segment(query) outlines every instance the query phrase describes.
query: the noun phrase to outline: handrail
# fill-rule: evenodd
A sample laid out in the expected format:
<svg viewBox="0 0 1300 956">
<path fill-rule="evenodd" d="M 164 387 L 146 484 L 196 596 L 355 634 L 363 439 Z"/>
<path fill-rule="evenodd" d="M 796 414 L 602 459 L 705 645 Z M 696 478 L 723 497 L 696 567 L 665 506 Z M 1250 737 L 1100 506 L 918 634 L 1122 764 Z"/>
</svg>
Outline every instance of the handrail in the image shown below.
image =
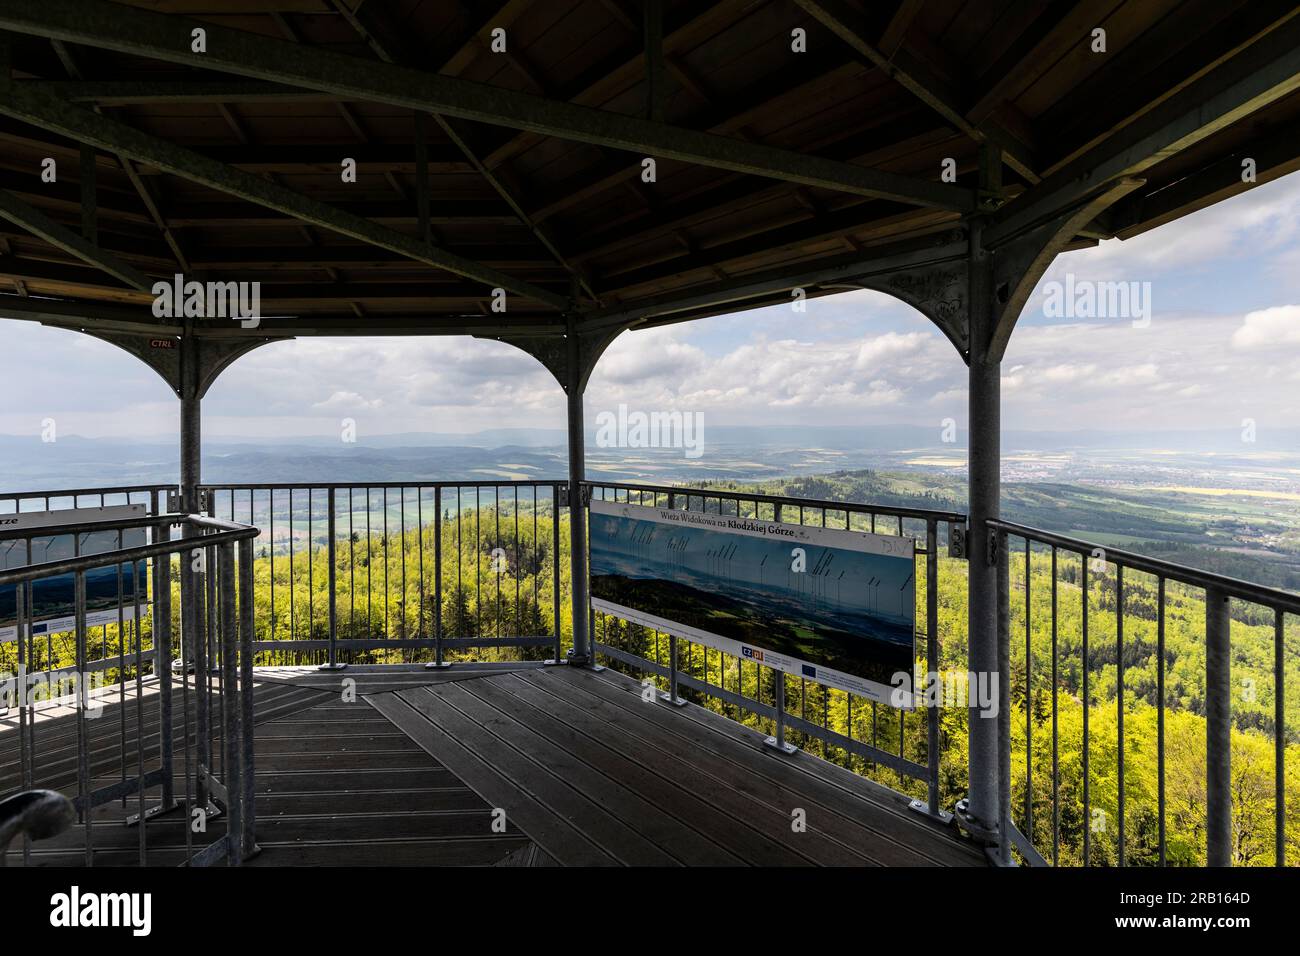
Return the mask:
<svg viewBox="0 0 1300 956">
<path fill-rule="evenodd" d="M 738 499 L 773 504 L 796 503 L 806 508 L 865 514 L 872 514 L 921 520 L 930 519 L 948 523 L 966 523 L 967 515 L 934 509 L 909 508 L 854 502 L 843 502 L 793 496 L 776 495 L 725 488 L 702 488 L 685 485 L 675 486 L 596 480 L 588 480 L 581 483 L 586 488 L 607 488 L 663 494 L 688 495 L 692 497 Z"/>
<path fill-rule="evenodd" d="M 20 790 L 30 790 L 37 774 L 38 743 L 35 713 L 27 691 L 36 650 L 30 582 L 65 574 L 75 576 L 74 621 L 75 672 L 80 675 L 96 668 L 89 658 L 87 580 L 93 568 L 152 563 L 151 597 L 133 581 L 129 595 L 118 582 L 118 655 L 107 664 L 119 668 L 121 780 L 95 788 L 87 717 L 88 701 L 77 679 L 75 812 L 84 820 L 98 807 L 136 795 L 139 812 L 125 822 L 140 825 L 140 862 L 146 862 L 145 820 L 174 809 L 220 805 L 226 813 L 226 832 L 216 842 L 196 848 L 189 826 L 184 827 L 187 865 L 206 865 L 224 859 L 233 866 L 257 851 L 254 775 L 253 700 L 254 611 L 253 606 L 253 542 L 260 530 L 254 526 L 202 515 L 168 513 L 10 530 L 0 537 L 28 539 L 47 535 L 116 532 L 131 528 L 152 528 L 157 532 L 153 543 L 25 566 L 0 572 L 0 585 L 15 585 Z M 184 717 L 184 803 L 174 791 L 172 668 L 172 563 L 168 556 L 202 550 L 204 562 L 180 561 L 181 661 L 194 664 L 180 669 L 180 709 Z M 157 684 L 157 767 L 146 770 L 145 667 L 151 664 Z M 135 734 L 128 740 L 125 688 L 128 663 L 135 682 Z M 142 601 L 153 603 L 152 648 L 145 651 Z M 94 865 L 93 827 L 85 827 L 83 840 L 86 865 Z M 160 803 L 152 809 L 146 808 L 146 792 L 160 787 Z M 128 773 L 128 749 L 136 749 L 135 773 Z M 172 537 L 176 526 L 199 534 Z M 30 863 L 30 847 L 24 843 L 24 861 Z M 47 649 L 47 663 L 53 663 L 53 649 Z M 128 637 L 135 648 L 128 658 Z"/>
<path fill-rule="evenodd" d="M 1135 570 L 1175 580 L 1188 585 L 1219 591 L 1229 596 L 1273 607 L 1280 607 L 1292 613 L 1300 613 L 1300 594 L 1254 584 L 1243 580 L 1093 543 L 1032 527 L 998 519 L 987 521 L 988 528 L 1018 537 L 1028 537 L 1039 543 L 1049 545 L 1090 558 L 1097 549 L 1101 549 L 1105 560 Z"/>
<path fill-rule="evenodd" d="M 202 536 L 203 547 L 255 538 L 260 533 L 258 528 L 201 516 L 172 514 L 127 519 L 120 522 L 101 522 L 43 527 L 0 535 L 0 539 L 15 537 L 29 537 L 155 526 L 162 524 L 183 525 L 216 529 L 216 533 Z M 0 586 L 111 565 L 131 563 L 184 550 L 184 544 L 169 540 L 141 546 L 25 566 L 0 572 Z"/>
<path fill-rule="evenodd" d="M 1232 755 L 1233 749 L 1233 632 L 1230 599 L 1234 598 L 1271 613 L 1245 623 L 1260 630 L 1264 641 L 1271 625 L 1274 863 L 1286 866 L 1286 615 L 1300 615 L 1300 595 L 999 519 L 985 522 L 990 554 L 998 567 L 998 653 L 1005 678 L 1001 691 L 999 777 L 1000 826 L 1007 836 L 997 848 L 1002 862 L 1008 862 L 1013 844 L 1028 862 L 1058 861 L 1062 847 L 1059 703 L 1062 692 L 1080 708 L 1082 826 L 1079 830 L 1083 866 L 1092 865 L 1096 846 L 1101 844 L 1101 862 L 1127 866 L 1131 840 L 1161 865 L 1167 864 L 1166 711 L 1178 705 L 1167 700 L 1168 672 L 1174 661 L 1167 655 L 1168 583 L 1204 590 L 1203 714 L 1205 722 L 1204 806 L 1205 860 L 1211 866 L 1232 866 L 1234 851 Z M 1153 688 L 1156 713 L 1155 745 L 1131 750 L 1138 760 L 1155 757 L 1155 843 L 1140 826 L 1128 827 L 1126 773 L 1130 755 L 1125 727 L 1126 693 L 1149 694 Z M 1115 740 L 1113 755 L 1103 750 L 1100 759 L 1113 763 L 1117 783 L 1114 803 L 1095 812 L 1115 814 L 1117 826 L 1112 846 L 1093 835 L 1092 740 L 1089 720 L 1113 708 Z M 1077 582 L 1079 608 L 1076 651 L 1080 663 L 1078 688 L 1060 687 L 1059 556 L 1060 552 L 1077 556 L 1081 566 Z M 1051 780 L 1040 789 L 1035 783 L 1033 694 L 1035 681 L 1052 692 L 1050 730 Z M 1016 780 L 1024 800 L 1013 800 L 1010 683 L 1023 675 L 1023 780 Z M 1155 687 L 1128 686 L 1127 640 L 1154 650 Z M 1095 704 L 1091 681 L 1098 629 L 1104 654 L 1112 654 L 1116 672 L 1112 697 Z M 1156 580 L 1144 599 L 1153 614 L 1145 631 L 1131 621 L 1129 597 L 1137 584 L 1125 572 L 1149 575 Z M 1034 547 L 1050 548 L 1049 603 L 1044 606 L 1044 583 L 1035 584 Z M 1022 607 L 1023 663 L 1017 666 L 1011 651 L 1013 603 Z M 1113 595 L 1113 605 L 1094 605 L 1090 581 L 1095 575 Z M 1050 793 L 1051 822 L 1035 812 L 1035 792 Z M 1050 637 L 1050 658 L 1034 654 L 1035 622 L 1040 643 Z M 1013 602 L 1012 562 L 1023 579 L 1020 598 Z M 1038 855 L 1031 844 L 1035 836 L 1051 841 L 1050 854 Z M 1113 618 L 1113 632 L 1090 621 L 1090 613 L 1104 622 Z M 1010 547 L 1010 538 L 1023 540 L 1023 549 Z M 1038 573 L 1048 573 L 1044 552 Z M 1040 595 L 1037 612 L 1032 595 Z"/>
<path fill-rule="evenodd" d="M 26 491 L 0 491 L 0 502 L 12 501 L 16 503 L 23 500 L 48 500 L 58 498 L 77 498 L 91 496 L 98 496 L 102 499 L 110 495 L 154 494 L 176 490 L 177 486 L 173 483 L 160 482 L 160 483 L 100 487 L 57 489 L 45 489 Z M 20 512 L 0 512 L 5 514 L 21 513 Z"/>
<path fill-rule="evenodd" d="M 201 491 L 252 491 L 321 490 L 329 488 L 381 489 L 422 488 L 474 488 L 552 486 L 562 486 L 567 484 L 566 480 L 538 478 L 517 480 L 433 480 L 419 479 L 404 481 L 339 481 L 303 482 L 205 482 L 198 486 Z"/>
</svg>

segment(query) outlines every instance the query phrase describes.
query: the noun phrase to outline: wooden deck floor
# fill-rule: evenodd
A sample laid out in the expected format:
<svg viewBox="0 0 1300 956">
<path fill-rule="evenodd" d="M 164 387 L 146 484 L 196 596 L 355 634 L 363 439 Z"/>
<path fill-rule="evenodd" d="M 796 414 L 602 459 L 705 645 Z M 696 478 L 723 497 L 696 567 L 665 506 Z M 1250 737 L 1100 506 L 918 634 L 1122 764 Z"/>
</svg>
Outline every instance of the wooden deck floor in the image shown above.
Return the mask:
<svg viewBox="0 0 1300 956">
<path fill-rule="evenodd" d="M 493 833 L 490 809 L 480 798 L 359 697 L 345 704 L 339 691 L 345 672 L 313 672 L 301 681 L 260 680 L 255 688 L 258 839 L 262 851 L 249 866 L 542 865 L 546 860 L 515 827 Z M 76 731 L 71 715 L 44 715 L 37 728 L 37 784 L 76 795 Z M 90 830 L 95 866 L 139 866 L 139 829 L 124 826 L 124 818 L 138 811 L 138 796 L 95 809 Z M 92 789 L 121 780 L 120 705 L 111 704 L 100 718 L 86 722 L 91 734 Z M 175 866 L 187 859 L 183 809 L 150 819 L 146 826 L 146 866 Z M 85 866 L 86 827 L 78 825 L 56 838 L 32 844 L 32 866 Z M 12 791 L 17 783 L 17 738 L 8 725 L 0 725 L 0 790 Z M 144 693 L 147 767 L 157 758 L 157 687 L 150 684 Z M 224 835 L 224 821 L 217 817 L 204 835 L 194 835 L 193 848 L 200 848 Z M 393 675 L 361 675 L 352 676 L 360 688 L 392 686 Z M 134 692 L 126 703 L 129 760 L 134 760 Z M 21 847 L 13 846 L 8 856 L 10 866 L 23 864 Z M 160 802 L 157 789 L 146 792 L 146 806 Z M 184 795 L 184 780 L 178 773 L 175 782 L 177 796 Z M 448 672 L 423 672 L 438 679 Z"/>
<path fill-rule="evenodd" d="M 762 745 L 762 736 L 694 705 L 679 709 L 643 701 L 638 683 L 612 672 L 555 667 L 397 690 L 367 697 L 371 704 L 523 831 L 548 855 L 563 865 L 983 865 L 983 856 L 971 845 L 906 808 L 906 799 L 810 755 L 781 756 Z"/>
<path fill-rule="evenodd" d="M 391 666 L 324 672 L 309 668 L 259 668 L 256 693 L 257 830 L 262 852 L 250 865 L 928 865 L 983 865 L 976 849 L 907 809 L 904 798 L 806 754 L 784 758 L 763 747 L 761 736 L 694 705 L 679 709 L 642 701 L 639 684 L 621 675 L 562 667 L 463 667 L 440 671 Z M 38 725 L 39 784 L 75 794 L 75 726 L 69 715 L 50 715 Z M 135 796 L 97 809 L 91 829 L 96 865 L 138 865 L 138 832 L 121 821 L 139 807 Z M 112 704 L 91 726 L 93 787 L 115 783 L 121 775 L 120 715 Z M 151 819 L 146 828 L 147 865 L 178 865 L 186 858 L 182 810 Z M 78 826 L 58 838 L 33 844 L 33 865 L 83 865 L 85 828 Z M 17 743 L 8 721 L 0 721 L 0 794 L 16 787 Z M 146 754 L 155 754 L 157 692 L 145 693 Z M 129 752 L 134 760 L 134 699 L 126 700 Z M 216 819 L 196 846 L 216 840 L 224 825 Z M 504 811 L 505 831 L 493 826 L 495 808 Z M 9 854 L 10 866 L 23 863 L 17 846 Z"/>
</svg>

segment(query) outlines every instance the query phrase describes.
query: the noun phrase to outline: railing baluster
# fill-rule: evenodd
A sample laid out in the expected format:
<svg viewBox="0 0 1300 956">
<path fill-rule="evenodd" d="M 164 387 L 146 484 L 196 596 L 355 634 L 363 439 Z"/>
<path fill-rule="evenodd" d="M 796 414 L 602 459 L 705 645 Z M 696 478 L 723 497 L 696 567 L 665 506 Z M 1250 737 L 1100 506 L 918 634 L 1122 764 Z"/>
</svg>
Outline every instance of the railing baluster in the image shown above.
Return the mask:
<svg viewBox="0 0 1300 956">
<path fill-rule="evenodd" d="M 999 740 L 998 777 L 998 829 L 1000 836 L 998 851 L 1000 862 L 1005 866 L 1011 863 L 1010 751 L 1010 715 L 1009 711 L 1010 643 L 1009 625 L 1010 559 L 1006 532 L 997 531 L 996 536 L 997 578 L 997 664 L 1000 677 L 998 684 L 1000 703 L 997 716 Z"/>
<path fill-rule="evenodd" d="M 1051 706 L 1052 742 L 1052 866 L 1059 865 L 1060 837 L 1059 833 L 1060 817 L 1059 738 L 1058 711 L 1059 685 L 1058 664 L 1058 549 L 1052 545 L 1051 556 L 1051 680 L 1052 702 Z"/>
<path fill-rule="evenodd" d="M 557 484 L 553 489 L 552 519 L 553 585 L 554 647 L 554 661 L 557 665 L 563 660 L 561 630 L 561 571 L 560 548 L 560 489 Z"/>
<path fill-rule="evenodd" d="M 938 680 L 940 662 L 939 649 L 938 604 L 938 536 L 936 520 L 930 517 L 927 521 L 926 542 L 926 583 L 927 645 L 926 652 L 928 679 Z M 928 811 L 933 816 L 940 816 L 940 760 L 939 737 L 941 713 L 940 702 L 936 700 L 935 705 L 927 708 L 928 785 Z"/>
<path fill-rule="evenodd" d="M 1231 669 L 1229 599 L 1223 591 L 1211 588 L 1206 590 L 1206 717 L 1207 751 L 1206 785 L 1207 795 L 1207 826 L 1206 830 L 1207 866 L 1230 866 L 1232 841 L 1230 756 L 1231 752 Z"/>
<path fill-rule="evenodd" d="M 1091 842 L 1090 761 L 1089 720 L 1090 711 L 1089 638 L 1089 558 L 1087 552 L 1080 552 L 1081 570 L 1081 599 L 1082 719 L 1083 829 L 1083 866 L 1091 865 Z"/>
<path fill-rule="evenodd" d="M 89 746 L 85 712 L 87 699 L 86 674 L 86 626 L 87 604 L 85 570 L 78 570 L 74 579 L 75 655 L 77 672 L 75 686 L 76 697 L 75 701 L 77 752 L 77 781 L 79 801 L 79 818 L 84 828 L 84 843 L 85 865 L 90 868 L 94 865 L 93 832 L 93 809 L 90 798 L 91 794 L 89 770 Z M 52 657 L 49 666 L 53 666 Z"/>
<path fill-rule="evenodd" d="M 1286 866 L 1285 796 L 1285 753 L 1286 749 L 1285 732 L 1286 725 L 1284 704 L 1285 696 L 1284 647 L 1284 615 L 1279 607 L 1274 613 L 1274 675 L 1275 815 L 1275 866 L 1282 867 Z"/>
<path fill-rule="evenodd" d="M 1025 795 L 1025 833 L 1032 842 L 1033 835 L 1033 777 L 1032 716 L 1033 712 L 1032 689 L 1032 649 L 1031 632 L 1032 610 L 1031 581 L 1031 540 L 1026 536 L 1024 557 L 1025 657 L 1025 722 L 1026 744 Z"/>
<path fill-rule="evenodd" d="M 217 574 L 219 581 L 219 627 L 221 652 L 222 738 L 224 753 L 222 768 L 222 782 L 226 789 L 226 829 L 227 859 L 230 865 L 240 865 L 242 849 L 242 789 L 240 739 L 241 711 L 232 701 L 223 700 L 237 692 L 237 648 L 235 588 L 234 545 L 222 544 L 217 551 Z"/>
<path fill-rule="evenodd" d="M 1166 866 L 1166 789 L 1165 760 L 1165 712 L 1166 702 L 1165 681 L 1166 671 L 1165 626 L 1166 617 L 1165 602 L 1166 579 L 1162 576 L 1158 578 L 1157 591 L 1157 768 L 1158 790 L 1158 857 L 1160 866 Z"/>
<path fill-rule="evenodd" d="M 144 867 L 147 863 L 147 837 L 145 791 L 144 741 L 145 737 L 143 703 L 143 665 L 142 644 L 143 628 L 141 603 L 138 585 L 143 568 L 132 562 L 132 589 L 134 601 L 135 667 L 136 721 L 136 755 L 137 759 L 136 774 L 139 781 L 138 792 L 138 829 L 139 864 Z M 123 735 L 123 754 L 126 750 L 125 733 Z M 125 684 L 124 675 L 120 675 L 121 684 Z M 125 714 L 126 707 L 123 702 L 122 709 Z"/>
<path fill-rule="evenodd" d="M 1118 861 L 1120 867 L 1126 866 L 1125 793 L 1124 686 L 1124 603 L 1123 564 L 1116 563 L 1116 652 L 1117 656 L 1116 675 L 1117 751 L 1117 781 L 1118 837 Z"/>
<path fill-rule="evenodd" d="M 255 835 L 256 817 L 255 732 L 253 668 L 254 658 L 252 646 L 255 634 L 253 547 L 252 539 L 243 539 L 239 546 L 239 576 L 241 619 L 238 649 L 239 655 L 239 700 L 241 712 L 242 802 L 242 821 L 243 825 L 241 857 L 246 859 L 257 852 Z"/>
</svg>

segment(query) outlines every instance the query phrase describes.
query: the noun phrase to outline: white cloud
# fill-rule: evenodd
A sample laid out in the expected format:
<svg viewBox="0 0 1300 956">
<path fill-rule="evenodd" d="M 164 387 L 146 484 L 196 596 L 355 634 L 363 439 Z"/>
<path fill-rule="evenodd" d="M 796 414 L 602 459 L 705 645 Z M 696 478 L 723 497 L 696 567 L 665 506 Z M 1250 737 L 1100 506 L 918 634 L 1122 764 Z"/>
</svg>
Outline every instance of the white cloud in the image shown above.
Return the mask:
<svg viewBox="0 0 1300 956">
<path fill-rule="evenodd" d="M 1233 348 L 1245 351 L 1268 349 L 1300 345 L 1300 305 L 1286 305 L 1251 312 L 1245 315 L 1241 326 L 1234 332 L 1231 342 Z"/>
<path fill-rule="evenodd" d="M 1030 308 L 1012 337 L 1003 367 L 1003 428 L 1188 428 L 1239 423 L 1242 417 L 1291 425 L 1300 414 L 1300 304 L 1300 248 L 1300 175 L 1258 188 L 1144 236 L 1063 255 L 1047 276 L 1154 282 L 1159 309 L 1146 329 L 1127 322 L 1046 322 Z M 854 291 L 808 301 L 805 314 L 783 306 L 620 335 L 600 360 L 587 391 L 588 417 L 624 402 L 633 408 L 705 411 L 716 424 L 879 424 L 965 417 L 967 370 L 948 340 L 911 307 L 876 291 Z M 460 337 L 304 338 L 256 349 L 225 371 L 204 401 L 205 435 L 212 437 L 335 434 L 340 416 L 356 417 L 361 435 L 409 431 L 464 432 L 499 426 L 564 427 L 564 394 L 552 375 L 536 359 L 504 343 Z M 5 403 L 0 408 L 0 432 L 31 433 L 45 416 L 57 418 L 60 435 L 175 435 L 176 401 L 161 379 L 132 357 L 90 336 L 3 320 Z M 1177 289 L 1201 291 L 1208 283 L 1235 294 L 1250 302 L 1227 315 L 1165 308 Z"/>
</svg>

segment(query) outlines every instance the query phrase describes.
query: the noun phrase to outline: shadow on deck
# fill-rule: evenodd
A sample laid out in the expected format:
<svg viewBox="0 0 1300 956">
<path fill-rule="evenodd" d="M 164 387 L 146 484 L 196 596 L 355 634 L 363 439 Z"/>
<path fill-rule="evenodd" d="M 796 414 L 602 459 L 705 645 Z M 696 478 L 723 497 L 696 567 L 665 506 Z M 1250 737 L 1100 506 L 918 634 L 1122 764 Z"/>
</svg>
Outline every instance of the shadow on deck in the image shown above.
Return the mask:
<svg viewBox="0 0 1300 956">
<path fill-rule="evenodd" d="M 639 683 L 614 672 L 528 665 L 454 667 L 445 671 L 391 665 L 326 673 L 310 668 L 259 668 L 256 694 L 257 834 L 262 851 L 249 866 L 335 865 L 983 865 L 983 855 L 968 842 L 910 810 L 904 797 L 807 754 L 783 757 L 763 746 L 761 735 L 693 704 L 679 710 L 643 700 Z M 76 740 L 74 720 L 63 714 L 38 724 L 39 784 L 75 794 Z M 138 808 L 138 796 L 96 809 L 92 836 L 97 866 L 134 865 L 139 862 L 139 830 L 121 822 Z M 121 775 L 120 706 L 134 723 L 135 701 L 127 698 L 91 724 L 92 787 L 115 782 Z M 147 865 L 177 865 L 185 859 L 184 812 L 177 810 L 148 821 L 145 838 Z M 78 826 L 59 837 L 32 845 L 32 865 L 83 865 L 85 828 Z M 0 791 L 10 791 L 16 779 L 16 735 L 0 721 Z M 211 842 L 224 826 L 218 818 L 195 844 Z M 146 735 L 147 759 L 157 751 L 157 733 Z M 142 698 L 147 712 L 157 706 L 156 689 Z M 17 845 L 9 853 L 11 865 L 23 863 Z"/>
</svg>

